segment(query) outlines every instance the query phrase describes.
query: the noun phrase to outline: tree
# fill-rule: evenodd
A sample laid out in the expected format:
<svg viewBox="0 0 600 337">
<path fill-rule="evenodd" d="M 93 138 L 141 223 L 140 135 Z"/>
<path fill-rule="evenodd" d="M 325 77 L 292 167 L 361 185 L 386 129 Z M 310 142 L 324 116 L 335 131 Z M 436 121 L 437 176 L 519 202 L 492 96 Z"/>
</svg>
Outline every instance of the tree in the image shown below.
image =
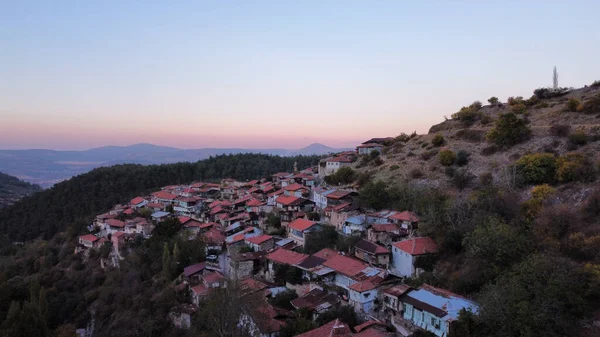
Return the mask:
<svg viewBox="0 0 600 337">
<path fill-rule="evenodd" d="M 333 226 L 323 225 L 320 230 L 310 233 L 309 240 L 306 241 L 304 248 L 304 252 L 307 254 L 313 254 L 326 247 L 333 248 L 338 238 L 339 234 Z"/>
<path fill-rule="evenodd" d="M 171 258 L 168 244 L 166 241 L 164 244 L 162 260 L 162 264 L 163 276 L 168 280 L 172 279 L 171 278 Z"/>
<path fill-rule="evenodd" d="M 350 326 L 355 326 L 359 324 L 358 319 L 354 310 L 352 306 L 342 306 L 335 308 L 331 309 L 318 316 L 316 320 L 317 325 L 321 326 L 335 319 L 339 319 Z"/>
<path fill-rule="evenodd" d="M 488 102 L 492 105 L 497 105 L 499 101 L 499 99 L 497 97 L 493 96 L 492 97 L 488 99 Z"/>
<path fill-rule="evenodd" d="M 498 281 L 485 287 L 480 297 L 481 310 L 480 317 L 485 326 L 484 336 L 497 337 L 510 337 L 515 336 L 532 337 L 537 336 L 558 337 L 574 335 L 578 327 L 576 323 L 587 311 L 585 297 L 590 288 L 588 288 L 589 281 L 578 267 L 565 259 L 541 255 L 532 255 L 524 261 L 513 267 L 511 271 L 500 277 Z"/>
<path fill-rule="evenodd" d="M 486 136 L 488 141 L 500 147 L 507 148 L 511 147 L 528 139 L 531 135 L 531 131 L 527 126 L 525 121 L 519 118 L 513 113 L 507 113 L 500 116 L 496 122 L 494 127 Z"/>
<path fill-rule="evenodd" d="M 276 228 L 280 228 L 281 226 L 281 219 L 277 214 L 273 213 L 269 213 L 267 217 L 267 224 L 271 227 Z"/>
<path fill-rule="evenodd" d="M 366 184 L 360 191 L 361 192 L 359 197 L 362 205 L 365 207 L 371 207 L 377 209 L 382 209 L 388 206 L 391 202 L 387 184 L 382 181 L 378 181 L 374 183 L 371 182 Z"/>
<path fill-rule="evenodd" d="M 270 299 L 270 303 L 275 306 L 281 308 L 289 310 L 294 310 L 296 309 L 292 306 L 291 301 L 297 298 L 298 294 L 293 290 L 285 290 L 287 291 L 280 292 L 276 295 Z"/>
</svg>

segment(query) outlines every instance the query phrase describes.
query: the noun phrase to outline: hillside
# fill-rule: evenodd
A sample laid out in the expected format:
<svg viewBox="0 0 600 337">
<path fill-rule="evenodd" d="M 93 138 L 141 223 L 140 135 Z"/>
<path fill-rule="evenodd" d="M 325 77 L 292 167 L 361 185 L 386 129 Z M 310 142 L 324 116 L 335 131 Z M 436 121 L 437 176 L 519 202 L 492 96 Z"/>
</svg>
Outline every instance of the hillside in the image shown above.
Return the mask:
<svg viewBox="0 0 600 337">
<path fill-rule="evenodd" d="M 194 162 L 214 156 L 225 154 L 256 153 L 282 156 L 319 155 L 345 150 L 330 147 L 316 143 L 300 149 L 282 149 L 278 148 L 256 149 L 232 148 L 212 148 L 184 149 L 146 144 L 136 144 L 128 146 L 107 146 L 81 151 L 60 151 L 39 149 L 25 150 L 0 150 L 0 171 L 16 176 L 23 180 L 38 184 L 44 187 L 49 187 L 56 183 L 76 175 L 84 173 L 98 167 L 122 164 L 140 164 L 144 165 L 163 164 L 182 162 Z"/>
<path fill-rule="evenodd" d="M 279 172 L 292 170 L 296 161 L 299 168 L 305 168 L 316 164 L 319 158 L 315 156 L 306 156 L 284 157 L 256 154 L 240 154 L 236 155 L 221 155 L 194 163 L 182 163 L 146 166 L 129 164 L 98 168 L 58 184 L 51 188 L 22 199 L 10 207 L 0 210 L 0 231 L 3 243 L 33 239 L 39 237 L 50 238 L 58 232 L 64 231 L 73 226 L 76 231 L 89 223 L 95 215 L 106 211 L 116 204 L 127 201 L 136 196 L 167 185 L 200 181 L 211 181 L 224 178 L 244 180 L 267 176 Z"/>
<path fill-rule="evenodd" d="M 511 166 L 525 154 L 541 152 L 550 153 L 560 156 L 569 153 L 578 153 L 588 158 L 591 164 L 596 165 L 600 159 L 600 108 L 596 102 L 596 109 L 588 112 L 567 112 L 567 102 L 572 98 L 584 103 L 600 99 L 600 86 L 576 89 L 563 96 L 545 99 L 532 99 L 531 104 L 526 99 L 525 113 L 517 114 L 520 119 L 525 120 L 532 136 L 522 142 L 509 147 L 501 148 L 486 140 L 486 136 L 493 128 L 500 115 L 510 113 L 513 106 L 506 103 L 498 105 L 486 105 L 477 110 L 481 117 L 471 125 L 454 117 L 431 127 L 428 134 L 399 137 L 385 147 L 381 156 L 382 162 L 356 163 L 352 167 L 361 172 L 367 172 L 376 180 L 403 182 L 412 182 L 425 186 L 456 190 L 456 183 L 453 178 L 453 172 L 459 172 L 466 175 L 468 182 L 464 187 L 476 187 L 482 175 L 490 173 L 495 183 L 505 186 L 514 185 L 514 172 L 510 173 Z M 446 167 L 439 162 L 439 151 L 447 149 L 468 156 L 468 163 L 464 165 L 453 165 Z M 443 144 L 436 146 L 433 142 L 437 135 L 443 136 Z M 581 133 L 585 133 L 584 140 L 576 140 Z"/>
<path fill-rule="evenodd" d="M 42 189 L 39 186 L 22 181 L 15 177 L 0 172 L 0 208 L 8 206 L 14 203 L 24 197 L 39 191 Z"/>
</svg>

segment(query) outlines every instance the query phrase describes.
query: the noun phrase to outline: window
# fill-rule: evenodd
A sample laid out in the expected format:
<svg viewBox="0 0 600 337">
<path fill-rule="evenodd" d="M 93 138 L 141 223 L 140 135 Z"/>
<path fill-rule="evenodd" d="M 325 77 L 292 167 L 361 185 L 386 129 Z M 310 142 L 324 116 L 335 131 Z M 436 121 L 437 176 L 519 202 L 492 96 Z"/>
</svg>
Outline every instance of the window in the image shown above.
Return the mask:
<svg viewBox="0 0 600 337">
<path fill-rule="evenodd" d="M 370 294 L 368 293 L 366 293 L 362 295 L 366 298 L 368 298 Z"/>
</svg>

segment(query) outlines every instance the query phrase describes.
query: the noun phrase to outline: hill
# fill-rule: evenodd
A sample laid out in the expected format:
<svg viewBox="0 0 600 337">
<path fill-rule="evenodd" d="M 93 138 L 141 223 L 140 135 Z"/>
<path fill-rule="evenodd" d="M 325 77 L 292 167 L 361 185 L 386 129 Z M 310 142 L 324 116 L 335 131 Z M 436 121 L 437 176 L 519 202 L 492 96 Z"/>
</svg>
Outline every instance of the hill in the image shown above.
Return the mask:
<svg viewBox="0 0 600 337">
<path fill-rule="evenodd" d="M 386 145 L 379 161 L 359 161 L 352 167 L 360 172 L 367 172 L 376 180 L 414 183 L 425 186 L 438 187 L 453 190 L 478 186 L 480 177 L 491 175 L 495 183 L 505 186 L 514 185 L 515 172 L 510 170 L 519 158 L 530 153 L 551 153 L 558 157 L 570 153 L 577 153 L 587 158 L 590 165 L 595 166 L 600 160 L 600 107 L 600 86 L 592 86 L 573 90 L 559 97 L 539 98 L 535 95 L 528 99 L 515 98 L 511 100 L 512 104 L 504 103 L 482 106 L 475 110 L 473 120 L 465 119 L 461 120 L 460 114 L 455 114 L 453 118 L 431 127 L 428 134 L 420 135 L 402 135 Z M 520 111 L 515 114 L 518 120 L 522 120 L 532 134 L 511 146 L 499 146 L 485 139 L 502 115 L 510 114 L 514 111 Z M 459 160 L 451 165 L 445 166 L 440 163 L 440 153 L 444 150 L 449 150 L 459 156 Z M 587 103 L 590 110 L 586 112 L 569 111 L 567 106 L 570 101 L 579 103 L 581 109 Z M 436 138 L 442 142 L 436 144 Z M 459 179 L 455 173 L 461 174 Z M 466 111 L 470 106 L 463 107 Z"/>
<path fill-rule="evenodd" d="M 29 195 L 42 190 L 39 186 L 22 181 L 15 177 L 0 172 L 0 208 L 2 208 L 10 205 L 22 198 Z"/>
<path fill-rule="evenodd" d="M 4 242 L 30 240 L 38 237 L 49 238 L 60 231 L 64 231 L 71 227 L 76 230 L 89 223 L 95 215 L 102 213 L 116 204 L 125 202 L 136 196 L 167 185 L 200 181 L 211 181 L 227 178 L 245 180 L 267 176 L 277 172 L 293 170 L 294 162 L 301 169 L 315 165 L 319 161 L 317 156 L 305 156 L 283 157 L 260 154 L 238 154 L 236 155 L 221 155 L 193 163 L 181 163 L 145 166 L 130 164 L 98 168 L 58 184 L 53 187 L 22 199 L 11 206 L 0 210 L 0 231 Z"/>
<path fill-rule="evenodd" d="M 25 150 L 0 150 L 0 171 L 17 176 L 21 179 L 47 187 L 76 175 L 84 173 L 98 167 L 129 163 L 146 165 L 185 162 L 194 162 L 214 156 L 223 154 L 258 153 L 282 156 L 313 155 L 319 155 L 346 150 L 328 147 L 322 144 L 315 143 L 301 149 L 293 150 L 273 148 L 269 149 L 217 148 L 183 149 L 146 144 L 136 144 L 128 146 L 107 146 L 81 151 L 60 151 L 39 149 Z"/>
</svg>

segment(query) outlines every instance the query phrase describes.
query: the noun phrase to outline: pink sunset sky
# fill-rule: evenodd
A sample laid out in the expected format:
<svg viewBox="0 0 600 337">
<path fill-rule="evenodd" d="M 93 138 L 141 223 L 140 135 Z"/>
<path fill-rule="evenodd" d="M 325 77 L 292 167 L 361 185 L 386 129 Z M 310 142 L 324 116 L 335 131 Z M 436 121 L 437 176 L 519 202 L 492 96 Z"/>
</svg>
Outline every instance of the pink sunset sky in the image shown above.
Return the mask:
<svg viewBox="0 0 600 337">
<path fill-rule="evenodd" d="M 225 147 L 248 148 L 301 148 L 317 141 L 331 147 L 351 147 L 369 138 L 391 136 L 414 131 L 425 134 L 431 125 L 476 100 L 484 102 L 490 97 L 530 96 L 535 88 L 551 85 L 553 66 L 558 66 L 561 86 L 580 87 L 598 80 L 600 44 L 589 43 L 591 34 L 600 30 L 596 15 L 600 10 L 600 2 L 558 2 L 549 7 L 546 1 L 520 5 L 518 13 L 501 1 L 434 2 L 369 1 L 160 2 L 141 6 L 128 2 L 107 0 L 78 2 L 28 1 L 7 2 L 0 12 L 0 149 L 48 148 L 53 149 L 84 149 L 101 146 L 146 143 L 183 148 Z M 510 16 L 510 26 L 503 21 Z M 559 20 L 561 25 L 547 24 Z"/>
</svg>

